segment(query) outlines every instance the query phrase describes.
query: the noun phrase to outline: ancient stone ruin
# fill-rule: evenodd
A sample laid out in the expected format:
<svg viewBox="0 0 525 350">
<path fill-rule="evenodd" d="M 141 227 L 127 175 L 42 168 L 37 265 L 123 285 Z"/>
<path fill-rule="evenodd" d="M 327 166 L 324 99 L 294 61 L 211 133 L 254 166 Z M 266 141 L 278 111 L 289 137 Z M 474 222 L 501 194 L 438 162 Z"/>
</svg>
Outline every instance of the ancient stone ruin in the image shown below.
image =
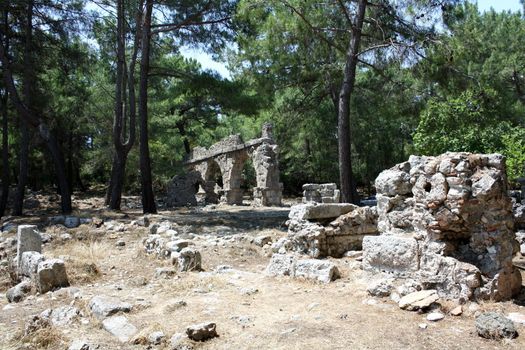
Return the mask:
<svg viewBox="0 0 525 350">
<path fill-rule="evenodd" d="M 186 165 L 190 171 L 183 175 L 176 176 L 171 182 L 168 189 L 167 202 L 168 206 L 197 205 L 197 192 L 203 193 L 205 203 L 214 203 L 221 202 L 229 204 L 242 204 L 243 196 L 243 189 L 241 188 L 243 168 L 248 159 L 252 160 L 256 176 L 256 185 L 253 189 L 254 204 L 262 206 L 280 206 L 282 198 L 282 184 L 279 179 L 278 156 L 278 148 L 273 138 L 271 124 L 263 124 L 262 137 L 244 142 L 239 135 L 232 135 L 213 145 L 208 149 L 201 147 L 194 148 Z M 218 179 L 222 179 L 222 189 L 220 185 Z"/>
<path fill-rule="evenodd" d="M 447 153 L 436 157 L 412 156 L 407 161 L 382 172 L 376 180 L 379 236 L 367 236 L 363 241 L 363 269 L 375 273 L 384 273 L 399 280 L 411 281 L 423 289 L 435 289 L 441 297 L 465 300 L 479 298 L 490 298 L 496 300 L 508 299 L 519 291 L 521 286 L 521 277 L 518 270 L 513 267 L 512 259 L 518 248 L 514 235 L 514 224 L 511 200 L 507 193 L 505 158 L 498 154 L 487 155 L 464 153 Z"/>
<path fill-rule="evenodd" d="M 326 183 L 324 184 L 304 184 L 302 187 L 303 191 L 303 195 L 302 202 L 305 203 L 313 202 L 322 203 L 339 203 L 340 197 L 340 192 L 337 188 L 337 185 L 334 183 Z"/>
</svg>

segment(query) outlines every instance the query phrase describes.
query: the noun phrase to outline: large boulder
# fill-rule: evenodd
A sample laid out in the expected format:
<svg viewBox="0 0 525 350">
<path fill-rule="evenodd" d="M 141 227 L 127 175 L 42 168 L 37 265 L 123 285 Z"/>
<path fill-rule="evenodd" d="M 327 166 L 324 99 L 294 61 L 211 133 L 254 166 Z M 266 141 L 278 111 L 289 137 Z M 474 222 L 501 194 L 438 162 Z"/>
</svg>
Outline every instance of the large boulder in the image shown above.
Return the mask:
<svg viewBox="0 0 525 350">
<path fill-rule="evenodd" d="M 68 278 L 66 272 L 65 265 L 63 261 L 59 259 L 49 259 L 43 261 L 38 264 L 37 272 L 35 277 L 36 279 L 36 283 L 39 293 L 45 293 L 55 289 L 69 286 Z"/>
</svg>

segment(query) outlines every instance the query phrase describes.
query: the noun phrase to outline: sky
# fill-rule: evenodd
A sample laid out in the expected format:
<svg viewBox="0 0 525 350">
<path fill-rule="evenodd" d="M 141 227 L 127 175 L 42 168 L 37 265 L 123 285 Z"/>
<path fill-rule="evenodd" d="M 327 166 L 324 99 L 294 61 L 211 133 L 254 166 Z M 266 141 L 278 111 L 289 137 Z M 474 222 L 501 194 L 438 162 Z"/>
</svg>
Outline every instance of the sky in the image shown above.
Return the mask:
<svg viewBox="0 0 525 350">
<path fill-rule="evenodd" d="M 215 61 L 207 54 L 201 51 L 195 49 L 183 48 L 181 51 L 185 57 L 192 58 L 198 61 L 204 69 L 209 69 L 217 71 L 222 76 L 225 78 L 230 78 L 231 76 L 229 71 L 224 63 Z M 514 12 L 524 10 L 519 0 L 478 0 L 477 3 L 480 11 L 487 11 L 492 8 L 498 12 L 503 11 L 510 10 Z"/>
</svg>

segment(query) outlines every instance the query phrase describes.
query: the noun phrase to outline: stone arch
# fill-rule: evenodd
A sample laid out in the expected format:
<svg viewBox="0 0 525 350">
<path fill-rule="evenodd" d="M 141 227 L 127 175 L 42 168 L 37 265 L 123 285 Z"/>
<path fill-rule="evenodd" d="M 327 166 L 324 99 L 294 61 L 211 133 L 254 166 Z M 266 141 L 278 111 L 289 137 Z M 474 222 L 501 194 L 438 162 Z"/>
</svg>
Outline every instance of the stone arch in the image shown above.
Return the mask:
<svg viewBox="0 0 525 350">
<path fill-rule="evenodd" d="M 199 173 L 199 184 L 205 192 L 207 203 L 216 203 L 219 196 L 215 191 L 216 179 L 211 175 L 216 172 L 219 167 L 223 182 L 223 187 L 221 192 L 220 201 L 229 204 L 242 204 L 243 196 L 243 191 L 241 187 L 243 169 L 247 160 L 251 157 L 256 177 L 256 185 L 253 189 L 254 204 L 266 206 L 281 205 L 282 195 L 282 185 L 279 181 L 278 156 L 278 148 L 273 139 L 271 124 L 263 124 L 262 137 L 244 142 L 239 135 L 232 135 L 213 145 L 208 149 L 199 146 L 194 149 L 185 163 L 191 172 Z"/>
</svg>

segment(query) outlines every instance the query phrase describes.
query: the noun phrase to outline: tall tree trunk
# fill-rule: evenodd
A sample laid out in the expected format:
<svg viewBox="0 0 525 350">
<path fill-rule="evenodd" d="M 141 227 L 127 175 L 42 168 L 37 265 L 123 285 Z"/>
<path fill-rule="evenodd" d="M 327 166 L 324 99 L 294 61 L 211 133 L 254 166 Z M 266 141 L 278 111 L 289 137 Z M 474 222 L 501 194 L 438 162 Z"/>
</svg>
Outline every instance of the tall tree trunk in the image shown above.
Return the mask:
<svg viewBox="0 0 525 350">
<path fill-rule="evenodd" d="M 29 162 L 28 163 L 30 135 L 28 125 L 22 120 L 20 120 L 20 127 L 21 137 L 19 155 L 19 173 L 17 186 L 13 204 L 12 215 L 19 216 L 23 214 L 23 205 L 25 194 L 25 190 L 27 182 Z M 23 75 L 23 95 L 25 104 L 31 111 L 32 107 L 32 85 L 34 84 L 33 77 L 32 42 L 32 33 L 33 1 L 28 1 L 26 11 L 25 36 Z"/>
<path fill-rule="evenodd" d="M 134 49 L 131 59 L 129 69 L 126 73 L 125 44 L 125 37 L 124 0 L 118 0 L 117 5 L 117 69 L 115 98 L 115 112 L 113 130 L 113 139 L 115 148 L 114 152 L 111 175 L 108 190 L 106 194 L 106 203 L 112 210 L 120 210 L 122 193 L 125 176 L 125 168 L 128 154 L 134 144 L 136 125 L 136 113 L 135 84 L 134 73 L 139 45 L 139 28 L 135 36 Z M 127 132 L 126 122 L 129 113 L 129 137 L 125 140 Z M 138 13 L 137 18 L 137 29 L 140 25 L 140 16 Z M 125 99 L 126 84 L 127 85 L 129 99 Z M 128 108 L 124 108 L 127 104 Z"/>
<path fill-rule="evenodd" d="M 140 76 L 139 108 L 140 122 L 140 163 L 143 213 L 155 213 L 157 212 L 152 185 L 151 165 L 148 140 L 148 109 L 147 105 L 149 62 L 149 56 L 151 33 L 151 18 L 152 14 L 153 0 L 146 0 L 146 8 L 142 31 L 142 42 Z"/>
<path fill-rule="evenodd" d="M 12 215 L 17 216 L 21 216 L 23 213 L 23 206 L 28 175 L 28 168 L 29 144 L 30 140 L 28 127 L 24 121 L 20 119 L 20 129 L 21 135 L 19 155 L 18 181 L 15 194 L 13 201 Z"/>
<path fill-rule="evenodd" d="M 346 55 L 346 60 L 344 72 L 343 81 L 339 95 L 338 112 L 338 140 L 339 162 L 339 169 L 341 192 L 341 202 L 358 203 L 359 199 L 357 193 L 355 180 L 352 171 L 351 146 L 350 113 L 350 102 L 355 84 L 356 71 L 361 35 L 367 3 L 367 0 L 359 0 L 355 21 L 352 26 L 352 35 Z"/>
<path fill-rule="evenodd" d="M 27 106 L 22 101 L 15 86 L 9 60 L 6 53 L 3 45 L 0 45 L 0 61 L 2 62 L 4 82 L 9 93 L 10 100 L 16 109 L 21 119 L 30 126 L 37 129 L 41 137 L 44 141 L 50 153 L 54 163 L 57 180 L 60 186 L 61 194 L 61 209 L 63 213 L 70 213 L 72 209 L 71 204 L 71 196 L 65 171 L 64 159 L 58 143 L 56 139 L 47 126 L 41 117 L 29 110 Z M 2 37 L 6 34 L 2 33 Z"/>
<path fill-rule="evenodd" d="M 7 104 L 9 99 L 7 88 L 4 88 L 1 101 L 2 125 L 2 175 L 1 179 L 2 183 L 2 192 L 0 198 L 0 218 L 4 216 L 6 210 L 9 192 L 10 181 L 9 170 L 8 125 L 8 108 Z M 8 29 L 9 31 L 8 22 L 8 10 L 6 7 L 3 13 L 3 20 L 5 35 L 5 42 L 0 42 L 0 45 L 5 46 L 5 50 L 9 51 Z"/>
<path fill-rule="evenodd" d="M 7 206 L 8 197 L 9 191 L 10 180 L 9 171 L 9 161 L 8 138 L 8 110 L 7 106 L 8 98 L 8 93 L 6 89 L 5 89 L 1 99 L 2 103 L 2 180 L 2 191 L 0 199 L 0 218 L 4 216 L 5 210 Z"/>
</svg>

